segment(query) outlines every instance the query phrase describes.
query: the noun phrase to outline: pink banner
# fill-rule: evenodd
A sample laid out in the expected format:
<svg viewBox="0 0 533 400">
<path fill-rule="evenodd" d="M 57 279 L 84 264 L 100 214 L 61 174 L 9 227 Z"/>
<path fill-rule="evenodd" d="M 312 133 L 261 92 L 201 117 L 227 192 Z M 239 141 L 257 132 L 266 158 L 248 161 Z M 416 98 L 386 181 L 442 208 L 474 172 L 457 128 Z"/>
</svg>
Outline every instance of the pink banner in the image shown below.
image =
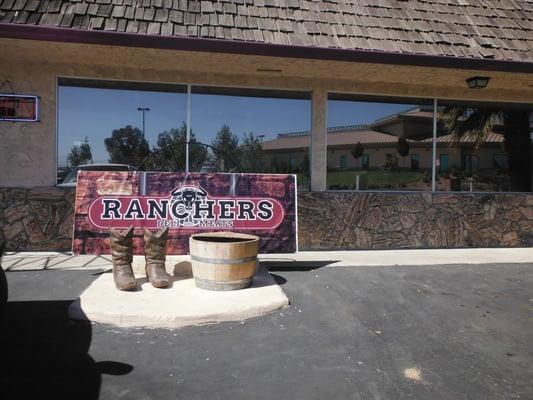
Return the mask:
<svg viewBox="0 0 533 400">
<path fill-rule="evenodd" d="M 75 254 L 109 254 L 108 231 L 110 227 L 121 229 L 134 226 L 134 254 L 143 254 L 142 229 L 157 230 L 164 227 L 169 227 L 167 254 L 188 254 L 188 239 L 191 234 L 210 231 L 233 231 L 254 234 L 260 237 L 260 253 L 293 252 L 297 250 L 296 179 L 294 175 L 236 174 L 203 174 L 197 173 L 183 174 L 152 172 L 103 172 L 81 171 L 78 177 L 76 197 L 73 248 Z"/>
</svg>

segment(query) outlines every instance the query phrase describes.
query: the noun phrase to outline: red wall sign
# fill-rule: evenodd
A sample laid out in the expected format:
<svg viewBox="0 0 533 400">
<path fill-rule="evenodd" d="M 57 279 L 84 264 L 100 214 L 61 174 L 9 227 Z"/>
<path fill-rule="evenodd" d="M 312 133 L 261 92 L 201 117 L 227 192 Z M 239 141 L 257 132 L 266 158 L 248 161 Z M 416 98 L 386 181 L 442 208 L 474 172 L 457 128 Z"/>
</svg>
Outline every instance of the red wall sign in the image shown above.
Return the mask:
<svg viewBox="0 0 533 400">
<path fill-rule="evenodd" d="M 29 95 L 0 94 L 0 121 L 10 121 L 33 122 L 38 120 L 38 97 Z"/>
<path fill-rule="evenodd" d="M 156 230 L 165 227 L 169 228 L 168 254 L 188 254 L 188 237 L 194 233 L 209 231 L 234 231 L 255 234 L 260 236 L 260 252 L 295 252 L 297 247 L 296 204 L 296 184 L 294 175 L 236 174 L 206 174 L 194 173 L 188 174 L 129 172 L 95 172 L 81 171 L 78 177 L 76 198 L 73 249 L 75 254 L 94 254 L 109 253 L 108 232 L 110 227 L 125 229 L 132 225 L 135 229 L 135 254 L 142 254 L 142 228 Z"/>
</svg>

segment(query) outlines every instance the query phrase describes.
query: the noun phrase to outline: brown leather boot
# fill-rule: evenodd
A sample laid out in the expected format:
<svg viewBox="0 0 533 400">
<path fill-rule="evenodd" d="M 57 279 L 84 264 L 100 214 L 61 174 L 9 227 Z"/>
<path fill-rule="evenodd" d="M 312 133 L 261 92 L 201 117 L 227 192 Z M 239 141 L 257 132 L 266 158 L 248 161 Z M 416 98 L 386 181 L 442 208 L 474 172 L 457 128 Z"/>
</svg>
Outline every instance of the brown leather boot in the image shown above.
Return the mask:
<svg viewBox="0 0 533 400">
<path fill-rule="evenodd" d="M 144 228 L 144 248 L 146 264 L 146 276 L 153 286 L 157 288 L 167 288 L 170 284 L 170 277 L 165 270 L 166 246 L 168 228 L 164 228 L 154 233 Z"/>
<path fill-rule="evenodd" d="M 133 272 L 131 263 L 133 259 L 133 226 L 122 232 L 112 228 L 109 229 L 110 237 L 110 245 L 113 264 L 113 275 L 115 284 L 117 289 L 125 291 L 137 289 L 137 284 Z"/>
</svg>

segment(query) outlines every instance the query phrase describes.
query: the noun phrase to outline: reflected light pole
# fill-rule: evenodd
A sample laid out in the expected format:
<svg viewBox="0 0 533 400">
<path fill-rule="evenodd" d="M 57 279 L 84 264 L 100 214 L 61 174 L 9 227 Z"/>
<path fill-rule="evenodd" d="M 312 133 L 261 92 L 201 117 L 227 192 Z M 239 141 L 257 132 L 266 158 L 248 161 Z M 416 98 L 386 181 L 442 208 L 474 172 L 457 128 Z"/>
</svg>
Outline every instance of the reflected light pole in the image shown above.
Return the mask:
<svg viewBox="0 0 533 400">
<path fill-rule="evenodd" d="M 150 110 L 150 108 L 146 107 L 138 107 L 137 109 L 138 111 L 142 111 L 142 115 L 143 123 L 142 131 L 143 139 L 145 139 L 145 112 L 149 112 Z"/>
</svg>

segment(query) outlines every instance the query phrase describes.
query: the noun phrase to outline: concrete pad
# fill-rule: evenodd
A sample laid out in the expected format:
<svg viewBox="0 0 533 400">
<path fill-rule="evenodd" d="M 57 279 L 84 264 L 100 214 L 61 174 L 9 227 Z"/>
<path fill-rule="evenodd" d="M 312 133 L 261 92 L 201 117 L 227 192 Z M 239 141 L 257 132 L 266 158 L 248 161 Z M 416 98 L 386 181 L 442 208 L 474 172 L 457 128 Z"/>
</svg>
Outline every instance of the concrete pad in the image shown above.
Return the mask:
<svg viewBox="0 0 533 400">
<path fill-rule="evenodd" d="M 156 289 L 143 277 L 138 280 L 140 288 L 134 292 L 122 292 L 115 288 L 112 273 L 105 273 L 90 285 L 69 308 L 69 317 L 73 319 L 86 320 L 125 327 L 138 326 L 172 328 L 228 321 L 238 321 L 253 317 L 261 316 L 281 308 L 289 304 L 288 298 L 265 269 L 259 268 L 251 287 L 246 289 L 233 291 L 210 291 L 196 288 L 190 275 L 184 274 L 175 276 L 170 289 Z M 181 273 L 187 268 L 182 266 Z"/>
</svg>

